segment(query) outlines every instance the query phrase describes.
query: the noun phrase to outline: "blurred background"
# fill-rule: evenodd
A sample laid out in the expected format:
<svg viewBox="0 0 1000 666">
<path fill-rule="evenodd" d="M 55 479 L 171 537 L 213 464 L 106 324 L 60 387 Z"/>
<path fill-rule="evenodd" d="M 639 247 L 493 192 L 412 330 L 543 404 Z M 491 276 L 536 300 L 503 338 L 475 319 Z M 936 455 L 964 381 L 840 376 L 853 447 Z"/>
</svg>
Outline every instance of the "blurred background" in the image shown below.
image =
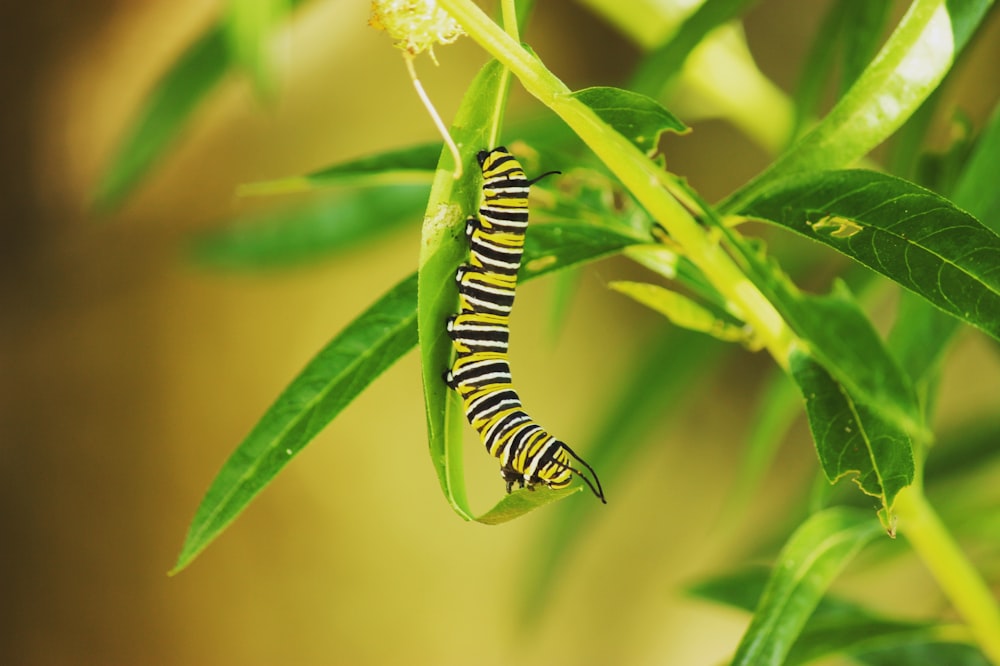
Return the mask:
<svg viewBox="0 0 1000 666">
<path fill-rule="evenodd" d="M 90 213 L 92 191 L 133 113 L 160 73 L 219 15 L 220 4 L 185 0 L 40 0 L 6 4 L 0 46 L 3 233 L 0 257 L 0 504 L 4 510 L 0 662 L 9 664 L 713 664 L 727 658 L 745 627 L 746 616 L 685 597 L 681 586 L 747 558 L 741 538 L 788 527 L 768 524 L 770 510 L 800 499 L 813 478 L 815 457 L 804 423 L 794 428 L 745 524 L 725 538 L 713 529 L 769 359 L 743 352 L 722 369 L 709 367 L 673 418 L 654 427 L 649 448 L 608 491 L 606 508 L 581 493 L 567 501 L 588 504 L 589 526 L 542 599 L 532 599 L 529 575 L 558 509 L 539 511 L 499 528 L 465 523 L 446 505 L 427 454 L 418 355 L 411 353 L 379 379 L 286 468 L 238 520 L 183 573 L 167 577 L 202 495 L 223 462 L 298 370 L 366 306 L 416 268 L 420 221 L 360 249 L 294 269 L 250 273 L 211 271 L 189 261 L 191 238 L 249 210 L 282 204 L 281 198 L 248 201 L 233 194 L 240 183 L 295 175 L 365 154 L 437 138 L 387 37 L 366 27 L 368 3 L 327 0 L 303 6 L 277 43 L 278 92 L 262 105 L 245 77 L 229 76 L 197 113 L 181 139 L 123 208 L 110 216 Z M 551 327 L 552 280 L 539 280 L 519 290 L 512 359 L 525 402 L 546 425 L 570 443 L 588 443 L 609 398 L 641 362 L 646 344 L 665 329 L 654 315 L 604 289 L 604 283 L 635 270 L 613 260 L 588 267 L 557 337 Z M 622 83 L 640 52 L 582 4 L 541 2 L 525 39 L 571 88 Z M 670 139 L 670 165 L 711 199 L 729 192 L 767 163 L 767 154 L 725 123 L 705 121 L 688 137 Z M 748 41 L 763 71 L 786 91 L 795 86 L 798 65 L 827 3 L 766 0 L 748 14 Z M 942 108 L 945 119 L 959 107 L 980 127 L 997 95 L 1000 30 L 995 14 Z M 1000 371 L 979 336 L 965 335 L 944 386 L 941 420 L 983 407 L 983 386 L 995 391 Z M 486 56 L 468 39 L 438 50 L 439 67 L 418 59 L 422 81 L 446 121 Z M 470 430 L 467 464 L 473 507 L 489 508 L 503 492 L 495 461 L 482 454 Z M 917 565 L 905 568 L 910 610 L 932 612 L 941 605 Z M 519 93 L 512 112 L 539 113 L 539 107 Z"/>
</svg>

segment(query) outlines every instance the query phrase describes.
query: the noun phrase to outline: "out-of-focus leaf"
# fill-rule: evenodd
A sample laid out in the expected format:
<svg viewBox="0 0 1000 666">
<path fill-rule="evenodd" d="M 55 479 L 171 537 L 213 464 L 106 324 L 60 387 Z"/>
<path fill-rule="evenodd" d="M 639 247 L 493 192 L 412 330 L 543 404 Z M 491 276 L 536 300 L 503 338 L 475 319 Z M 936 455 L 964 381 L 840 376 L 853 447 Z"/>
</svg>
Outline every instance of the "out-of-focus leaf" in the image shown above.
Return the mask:
<svg viewBox="0 0 1000 666">
<path fill-rule="evenodd" d="M 98 210 L 107 211 L 116 208 L 129 194 L 178 137 L 195 109 L 232 65 L 222 30 L 216 27 L 206 33 L 192 45 L 155 84 L 126 130 L 108 165 L 102 173 L 94 194 L 93 204 Z"/>
<path fill-rule="evenodd" d="M 943 312 L 912 292 L 903 291 L 900 295 L 896 319 L 888 337 L 887 346 L 902 369 L 911 379 L 921 405 L 921 410 L 929 421 L 933 390 L 948 343 L 960 325 L 959 320 Z"/>
<path fill-rule="evenodd" d="M 841 95 L 855 83 L 867 66 L 871 63 L 883 34 L 892 6 L 891 0 L 841 0 L 846 4 L 844 25 L 847 29 L 843 31 L 843 42 L 841 52 L 842 69 L 840 85 Z"/>
<path fill-rule="evenodd" d="M 637 92 L 658 98 L 671 79 L 680 72 L 687 58 L 695 47 L 699 45 L 710 32 L 721 25 L 742 15 L 756 0 L 704 0 L 698 7 L 667 40 L 646 56 L 633 77 L 629 88 Z"/>
<path fill-rule="evenodd" d="M 405 224 L 418 222 L 427 201 L 429 189 L 428 185 L 389 185 L 350 189 L 319 200 L 257 215 L 238 218 L 221 229 L 202 234 L 194 240 L 193 257 L 197 262 L 214 268 L 250 270 L 290 266 L 318 260 L 385 234 Z"/>
<path fill-rule="evenodd" d="M 753 618 L 736 651 L 732 665 L 762 666 L 782 664 L 807 621 L 832 581 L 861 548 L 881 532 L 879 525 L 866 512 L 839 508 L 834 508 L 815 514 L 799 527 L 780 552 L 769 579 L 755 610 Z"/>
<path fill-rule="evenodd" d="M 689 128 L 655 100 L 645 95 L 622 89 L 610 87 L 591 87 L 572 93 L 573 97 L 589 107 L 605 122 L 643 151 L 648 153 L 656 149 L 661 134 L 666 131 L 670 131 L 681 134 L 688 132 Z"/>
<path fill-rule="evenodd" d="M 270 95 L 274 93 L 274 74 L 268 52 L 269 40 L 280 23 L 291 9 L 291 0 L 229 0 L 224 25 L 229 48 L 236 61 L 249 73 L 259 94 Z"/>
<path fill-rule="evenodd" d="M 919 294 L 943 310 L 1000 340 L 1000 237 L 946 199 L 906 181 L 884 174 L 861 170 L 812 173 L 779 183 L 741 209 L 746 215 L 770 221 L 831 247 Z"/>
<path fill-rule="evenodd" d="M 952 193 L 958 180 L 966 167 L 973 147 L 973 131 L 970 120 L 960 112 L 956 112 L 949 129 L 950 142 L 945 150 L 938 152 L 924 152 L 918 161 L 914 181 L 935 192 L 945 195 Z"/>
<path fill-rule="evenodd" d="M 956 430 L 942 434 L 934 447 L 930 449 L 926 463 L 925 480 L 930 491 L 937 484 L 963 478 L 973 471 L 981 468 L 1000 457 L 1000 449 L 997 445 L 1000 440 L 1000 422 L 995 416 L 991 419 L 986 419 Z"/>
<path fill-rule="evenodd" d="M 796 113 L 792 138 L 797 138 L 816 112 L 832 71 L 837 50 L 833 45 L 839 42 L 844 30 L 847 4 L 853 0 L 839 0 L 830 5 L 811 43 L 811 47 L 806 55 L 793 96 L 793 100 Z"/>
<path fill-rule="evenodd" d="M 757 490 L 781 443 L 792 424 L 802 411 L 801 397 L 796 385 L 782 372 L 775 370 L 755 399 L 757 406 L 753 422 L 748 429 L 741 462 L 737 467 L 736 476 L 720 514 L 719 531 L 733 530 L 744 519 L 753 494 Z"/>
<path fill-rule="evenodd" d="M 708 380 L 715 366 L 720 363 L 731 346 L 722 344 L 710 337 L 671 327 L 666 327 L 654 335 L 651 342 L 641 347 L 632 367 L 621 375 L 626 378 L 622 386 L 609 392 L 608 409 L 600 415 L 586 446 L 573 448 L 586 452 L 587 461 L 599 472 L 604 488 L 612 488 L 627 470 L 626 462 L 635 460 L 645 448 L 662 445 L 662 441 L 649 437 L 650 431 L 669 422 L 673 415 L 682 410 L 687 396 L 697 394 L 701 383 Z M 585 534 L 595 514 L 582 502 L 563 503 L 558 510 L 560 514 L 542 534 L 543 541 L 531 554 L 530 561 L 526 563 L 522 621 L 525 630 L 533 627 L 559 577 L 559 569 L 571 555 L 577 540 Z"/>
<path fill-rule="evenodd" d="M 879 665 L 938 666 L 943 664 L 969 666 L 986 666 L 987 662 L 978 650 L 966 644 L 970 639 L 968 630 L 954 625 L 936 625 L 930 622 L 899 621 L 880 617 L 851 602 L 831 597 L 823 597 L 806 623 L 782 664 L 794 666 L 837 654 L 846 655 L 863 664 Z M 695 596 L 752 612 L 759 602 L 767 583 L 768 570 L 760 567 L 720 576 L 697 583 L 688 589 Z"/>
<path fill-rule="evenodd" d="M 749 183 L 730 196 L 720 207 L 725 212 L 737 211 L 777 181 L 800 174 L 849 166 L 888 138 L 921 104 L 936 88 L 992 4 L 992 0 L 915 0 L 879 53 L 850 89 L 827 115 L 813 129 L 803 136 L 782 156 Z"/>
<path fill-rule="evenodd" d="M 429 187 L 441 153 L 441 142 L 436 142 L 387 151 L 337 164 L 314 171 L 306 175 L 245 184 L 239 187 L 238 195 L 264 195 L 306 191 L 336 186 L 382 183 L 396 185 L 407 183 L 420 183 Z"/>
<path fill-rule="evenodd" d="M 126 198 L 178 137 L 197 107 L 233 65 L 233 58 L 227 46 L 223 29 L 218 24 L 209 29 L 188 48 L 158 80 L 123 133 L 123 137 L 100 177 L 93 196 L 93 205 L 99 210 L 106 211 L 113 210 Z M 294 7 L 303 0 L 285 0 Z"/>
<path fill-rule="evenodd" d="M 855 660 L 862 664 L 869 666 L 935 666 L 990 666 L 991 662 L 975 646 L 954 642 L 945 642 L 945 637 L 937 638 L 932 634 L 926 642 L 915 642 L 911 644 L 893 645 L 885 647 L 875 647 L 856 656 Z"/>
<path fill-rule="evenodd" d="M 185 568 L 212 540 L 217 537 L 292 458 L 368 385 L 416 343 L 415 309 L 417 282 L 414 274 L 389 291 L 324 347 L 282 393 L 224 464 L 202 501 L 191 524 L 173 573 Z"/>
<path fill-rule="evenodd" d="M 997 157 L 1000 153 L 1000 104 L 994 110 L 991 120 L 982 133 L 975 146 L 971 157 L 953 192 L 952 198 L 956 204 L 969 211 L 996 233 L 1000 234 L 1000 190 L 997 186 Z"/>
</svg>

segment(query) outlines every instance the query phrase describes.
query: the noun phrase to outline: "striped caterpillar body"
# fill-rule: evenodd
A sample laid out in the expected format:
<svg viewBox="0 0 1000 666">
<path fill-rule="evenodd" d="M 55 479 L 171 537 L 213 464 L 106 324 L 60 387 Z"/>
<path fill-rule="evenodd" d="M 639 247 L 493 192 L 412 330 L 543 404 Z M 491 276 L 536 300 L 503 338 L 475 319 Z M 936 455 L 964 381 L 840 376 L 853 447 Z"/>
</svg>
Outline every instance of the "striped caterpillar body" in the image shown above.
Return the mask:
<svg viewBox="0 0 1000 666">
<path fill-rule="evenodd" d="M 548 433 L 527 414 L 513 385 L 507 355 L 509 340 L 509 324 L 528 221 L 528 193 L 533 183 L 553 172 L 528 180 L 520 164 L 503 146 L 477 155 L 483 177 L 482 200 L 478 216 L 467 219 L 466 232 L 470 246 L 469 261 L 456 271 L 461 311 L 447 320 L 447 331 L 458 354 L 452 367 L 445 375 L 445 382 L 461 396 L 467 419 L 480 435 L 488 452 L 500 461 L 502 475 L 509 493 L 515 484 L 532 489 L 537 483 L 556 489 L 568 486 L 576 473 L 600 500 L 606 502 L 600 482 L 594 470 L 567 445 Z M 589 471 L 593 481 L 575 463 Z"/>
</svg>

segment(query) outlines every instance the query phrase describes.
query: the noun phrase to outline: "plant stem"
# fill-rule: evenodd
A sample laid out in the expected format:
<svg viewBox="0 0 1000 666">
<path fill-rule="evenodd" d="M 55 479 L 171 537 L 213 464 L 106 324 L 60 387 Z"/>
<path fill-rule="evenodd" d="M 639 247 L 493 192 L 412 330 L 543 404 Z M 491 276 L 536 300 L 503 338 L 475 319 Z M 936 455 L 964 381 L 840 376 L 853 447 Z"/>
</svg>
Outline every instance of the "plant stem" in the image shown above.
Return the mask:
<svg viewBox="0 0 1000 666">
<path fill-rule="evenodd" d="M 898 518 L 899 532 L 903 534 L 921 558 L 953 605 L 966 621 L 978 645 L 994 664 L 1000 664 L 1000 609 L 987 584 L 973 567 L 925 498 L 918 482 L 899 492 L 895 502 L 895 508 Z"/>
<path fill-rule="evenodd" d="M 686 256 L 698 266 L 725 297 L 739 309 L 741 315 L 780 365 L 785 368 L 795 337 L 770 302 L 740 270 L 717 242 L 709 236 L 684 207 L 661 186 L 662 170 L 626 139 L 603 121 L 588 107 L 572 96 L 570 90 L 539 61 L 506 34 L 470 0 L 440 0 L 441 6 L 459 22 L 468 34 L 515 75 L 526 90 L 562 118 L 649 211 L 651 215 L 668 229 L 673 239 L 684 248 Z"/>
</svg>

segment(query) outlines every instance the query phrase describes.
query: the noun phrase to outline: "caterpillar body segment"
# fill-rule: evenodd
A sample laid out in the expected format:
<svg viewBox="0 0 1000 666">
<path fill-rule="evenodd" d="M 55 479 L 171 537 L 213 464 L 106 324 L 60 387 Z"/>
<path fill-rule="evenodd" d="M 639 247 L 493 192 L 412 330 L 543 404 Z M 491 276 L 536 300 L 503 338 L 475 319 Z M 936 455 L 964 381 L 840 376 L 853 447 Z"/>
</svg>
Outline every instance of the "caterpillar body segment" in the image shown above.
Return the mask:
<svg viewBox="0 0 1000 666">
<path fill-rule="evenodd" d="M 518 270 L 521 264 L 525 234 L 528 224 L 528 198 L 531 185 L 552 171 L 530 181 L 516 158 L 504 146 L 477 154 L 483 177 L 482 196 L 478 215 L 467 220 L 466 233 L 470 248 L 469 261 L 458 269 L 455 277 L 459 292 L 460 312 L 447 319 L 446 329 L 458 354 L 450 370 L 444 373 L 444 380 L 462 399 L 467 420 L 479 434 L 487 451 L 500 461 L 501 473 L 509 493 L 515 485 L 532 489 L 539 484 L 554 488 L 565 488 L 578 475 L 602 502 L 606 503 L 602 487 L 594 470 L 565 443 L 550 434 L 527 414 L 513 385 L 507 354 L 509 343 L 509 319 L 514 302 Z"/>
</svg>

